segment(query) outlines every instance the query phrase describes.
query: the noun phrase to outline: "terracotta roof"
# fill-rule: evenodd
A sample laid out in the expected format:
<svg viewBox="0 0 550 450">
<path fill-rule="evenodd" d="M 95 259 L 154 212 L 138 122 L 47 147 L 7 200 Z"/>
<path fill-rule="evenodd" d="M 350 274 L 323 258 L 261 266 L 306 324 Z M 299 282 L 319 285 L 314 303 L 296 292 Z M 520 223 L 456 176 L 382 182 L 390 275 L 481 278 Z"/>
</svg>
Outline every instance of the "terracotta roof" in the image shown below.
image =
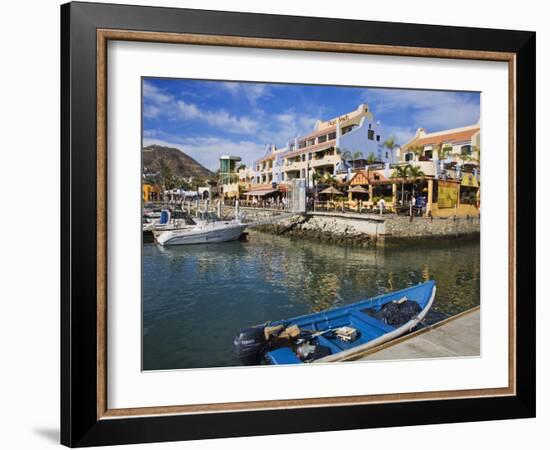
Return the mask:
<svg viewBox="0 0 550 450">
<path fill-rule="evenodd" d="M 407 147 L 416 146 L 437 145 L 447 143 L 456 143 L 470 141 L 473 135 L 480 131 L 480 127 L 476 127 L 465 130 L 456 131 L 445 133 L 438 134 L 433 133 L 412 141 L 404 147 L 409 148 Z"/>
<path fill-rule="evenodd" d="M 378 172 L 376 171 L 368 171 L 368 173 L 364 170 L 358 170 L 350 180 L 350 185 L 353 181 L 355 177 L 361 175 L 370 182 L 369 183 L 369 184 L 377 182 L 385 181 L 389 181 L 389 179 Z"/>
</svg>

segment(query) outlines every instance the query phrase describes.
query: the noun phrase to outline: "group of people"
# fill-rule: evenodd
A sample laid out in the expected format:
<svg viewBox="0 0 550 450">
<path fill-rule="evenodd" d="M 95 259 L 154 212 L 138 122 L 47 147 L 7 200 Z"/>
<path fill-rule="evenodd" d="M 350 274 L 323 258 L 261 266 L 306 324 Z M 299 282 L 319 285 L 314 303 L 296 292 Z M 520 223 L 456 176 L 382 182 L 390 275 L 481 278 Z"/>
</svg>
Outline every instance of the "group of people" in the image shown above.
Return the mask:
<svg viewBox="0 0 550 450">
<path fill-rule="evenodd" d="M 281 196 L 265 198 L 260 198 L 253 196 L 251 201 L 247 202 L 247 206 L 268 208 L 275 209 L 286 209 L 288 205 L 288 201 L 285 196 Z"/>
</svg>

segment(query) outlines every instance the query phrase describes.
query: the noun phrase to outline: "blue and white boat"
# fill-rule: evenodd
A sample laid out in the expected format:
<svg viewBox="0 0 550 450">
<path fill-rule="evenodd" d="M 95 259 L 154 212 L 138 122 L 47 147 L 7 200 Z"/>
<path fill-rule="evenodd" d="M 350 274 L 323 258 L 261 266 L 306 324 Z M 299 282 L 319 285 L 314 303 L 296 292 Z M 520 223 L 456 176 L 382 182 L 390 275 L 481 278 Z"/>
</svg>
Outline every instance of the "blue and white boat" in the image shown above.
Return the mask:
<svg viewBox="0 0 550 450">
<path fill-rule="evenodd" d="M 252 327 L 241 331 L 234 341 L 238 355 L 244 363 L 252 364 L 262 359 L 269 364 L 294 364 L 341 361 L 351 358 L 394 339 L 410 331 L 423 320 L 433 304 L 436 291 L 436 282 L 431 280 L 412 287 L 360 301 L 356 303 L 320 312 Z"/>
</svg>

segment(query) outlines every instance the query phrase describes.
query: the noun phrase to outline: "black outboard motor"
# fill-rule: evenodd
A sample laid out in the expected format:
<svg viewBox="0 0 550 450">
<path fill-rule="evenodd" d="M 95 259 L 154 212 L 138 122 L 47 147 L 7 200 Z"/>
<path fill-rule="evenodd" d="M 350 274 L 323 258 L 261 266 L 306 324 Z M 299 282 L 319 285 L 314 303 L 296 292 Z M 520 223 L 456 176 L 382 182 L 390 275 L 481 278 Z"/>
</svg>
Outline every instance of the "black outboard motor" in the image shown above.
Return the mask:
<svg viewBox="0 0 550 450">
<path fill-rule="evenodd" d="M 241 330 L 234 340 L 234 343 L 237 355 L 243 364 L 248 365 L 258 364 L 261 360 L 263 353 L 266 349 L 267 345 L 267 340 L 266 340 L 263 326 L 259 326 L 255 327 L 251 327 Z"/>
</svg>

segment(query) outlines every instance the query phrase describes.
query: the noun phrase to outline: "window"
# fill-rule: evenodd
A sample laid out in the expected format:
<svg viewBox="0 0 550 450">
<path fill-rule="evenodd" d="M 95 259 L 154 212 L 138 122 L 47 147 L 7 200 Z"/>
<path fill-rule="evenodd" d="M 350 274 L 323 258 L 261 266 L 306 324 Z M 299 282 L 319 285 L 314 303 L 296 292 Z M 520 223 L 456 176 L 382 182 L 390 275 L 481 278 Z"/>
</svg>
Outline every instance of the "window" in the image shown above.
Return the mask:
<svg viewBox="0 0 550 450">
<path fill-rule="evenodd" d="M 472 152 L 472 150 L 471 145 L 463 145 L 461 148 L 461 155 L 464 156 L 471 156 Z"/>
<path fill-rule="evenodd" d="M 388 155 L 389 156 L 387 151 L 386 150 L 385 157 L 387 159 L 388 159 Z"/>
<path fill-rule="evenodd" d="M 305 169 L 302 169 L 301 172 L 301 177 L 304 178 L 305 178 Z"/>
<path fill-rule="evenodd" d="M 322 143 L 327 141 L 327 135 L 322 135 L 324 136 L 319 136 L 318 139 L 318 143 Z"/>
<path fill-rule="evenodd" d="M 369 129 L 368 132 L 368 139 L 370 140 L 374 140 L 374 130 Z M 370 124 L 369 127 L 370 129 Z"/>
<path fill-rule="evenodd" d="M 376 135 L 376 141 L 379 142 L 380 140 L 380 135 Z"/>
<path fill-rule="evenodd" d="M 328 134 L 328 139 L 331 140 L 337 139 L 336 138 L 336 132 L 333 132 Z"/>
<path fill-rule="evenodd" d="M 315 145 L 315 139 L 308 139 L 307 142 L 307 146 L 310 146 Z"/>
<path fill-rule="evenodd" d="M 405 161 L 408 161 L 406 162 L 413 160 L 413 156 L 414 154 L 410 152 L 405 154 Z"/>
<path fill-rule="evenodd" d="M 301 157 L 301 161 L 304 162 L 306 158 L 306 154 L 302 154 Z"/>
<path fill-rule="evenodd" d="M 306 142 L 304 141 L 300 142 L 299 141 L 298 148 L 301 149 L 306 147 Z"/>
<path fill-rule="evenodd" d="M 312 158 L 312 153 L 308 153 L 308 160 L 311 160 Z"/>
</svg>

